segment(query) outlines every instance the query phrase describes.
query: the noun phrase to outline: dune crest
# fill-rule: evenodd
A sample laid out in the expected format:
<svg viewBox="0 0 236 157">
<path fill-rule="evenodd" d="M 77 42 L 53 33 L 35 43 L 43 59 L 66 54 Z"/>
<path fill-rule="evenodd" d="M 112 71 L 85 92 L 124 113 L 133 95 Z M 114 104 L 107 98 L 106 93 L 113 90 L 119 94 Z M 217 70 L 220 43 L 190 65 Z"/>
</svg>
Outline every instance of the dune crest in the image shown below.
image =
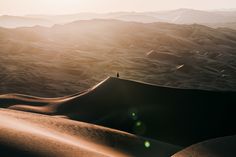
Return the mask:
<svg viewBox="0 0 236 157">
<path fill-rule="evenodd" d="M 10 95 L 0 96 L 1 105 L 11 109 L 50 115 L 96 124 L 128 132 L 139 135 L 164 141 L 178 145 L 186 146 L 212 138 L 231 135 L 235 134 L 235 129 L 232 125 L 234 117 L 234 105 L 236 101 L 236 92 L 210 91 L 203 90 L 183 89 L 164 87 L 157 86 L 140 82 L 109 77 L 97 85 L 87 90 L 83 93 L 62 98 L 46 99 L 39 99 L 27 97 L 27 99 L 20 97 L 13 97 Z M 95 110 L 90 110 L 95 108 Z"/>
<path fill-rule="evenodd" d="M 152 140 L 149 140 L 151 144 L 151 148 L 145 148 L 144 142 L 149 139 L 141 138 L 131 134 L 103 127 L 70 120 L 37 114 L 28 113 L 19 111 L 15 111 L 7 109 L 0 109 L 0 126 L 1 130 L 0 135 L 0 155 L 6 155 L 3 153 L 9 153 L 6 151 L 11 150 L 11 156 L 17 156 L 17 153 L 22 153 L 26 156 L 45 156 L 49 157 L 58 156 L 67 157 L 71 156 L 90 157 L 102 157 L 115 156 L 119 157 L 134 156 L 143 156 L 145 155 L 150 156 L 157 155 L 162 157 L 173 154 L 181 148 L 179 147 Z"/>
</svg>

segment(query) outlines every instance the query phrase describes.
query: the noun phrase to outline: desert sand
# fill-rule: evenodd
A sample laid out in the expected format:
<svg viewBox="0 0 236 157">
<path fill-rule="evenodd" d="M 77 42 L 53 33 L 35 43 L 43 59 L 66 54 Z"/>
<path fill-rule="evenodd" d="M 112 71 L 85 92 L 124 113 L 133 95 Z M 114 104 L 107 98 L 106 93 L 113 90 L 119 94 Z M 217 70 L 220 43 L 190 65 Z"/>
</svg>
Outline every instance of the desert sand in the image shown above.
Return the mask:
<svg viewBox="0 0 236 157">
<path fill-rule="evenodd" d="M 163 86 L 170 86 L 178 88 L 218 90 L 230 91 L 235 90 L 236 86 L 235 80 L 236 72 L 235 56 L 236 46 L 236 31 L 225 28 L 215 29 L 201 25 L 196 24 L 186 25 L 179 25 L 167 23 L 147 23 L 127 22 L 115 20 L 98 20 L 79 21 L 51 27 L 40 27 L 40 26 L 11 29 L 0 28 L 0 94 L 13 93 L 19 93 L 44 97 L 55 97 L 69 95 L 86 90 L 97 83 L 109 76 L 113 76 L 119 71 L 122 78 L 142 81 Z M 146 55 L 151 51 L 152 55 Z"/>
<path fill-rule="evenodd" d="M 207 149 L 204 155 L 217 156 L 231 156 L 227 154 L 235 144 L 235 133 L 236 75 L 236 31 L 228 28 L 212 28 L 197 24 L 181 25 L 165 23 L 149 23 L 127 22 L 116 20 L 95 19 L 75 21 L 61 25 L 55 25 L 51 27 L 34 26 L 10 29 L 0 28 L 0 138 L 0 156 L 40 156 L 97 157 L 102 156 L 167 157 L 176 154 L 184 157 L 189 154 L 198 156 Z M 118 71 L 121 78 L 107 77 L 114 76 Z M 217 139 L 212 141 L 195 144 L 210 139 Z M 215 151 L 220 147 L 220 152 Z M 209 154 L 209 149 L 213 150 Z M 188 149 L 179 151 L 184 148 Z"/>
<path fill-rule="evenodd" d="M 236 142 L 236 136 L 230 136 L 226 137 L 218 138 L 202 142 L 198 144 L 196 144 L 177 153 L 178 154 L 173 155 L 173 157 L 190 157 L 188 156 L 195 157 L 234 157 L 236 153 L 236 148 L 235 150 Z"/>
<path fill-rule="evenodd" d="M 220 91 L 216 92 L 204 90 L 198 90 L 182 89 L 166 87 L 162 87 L 135 81 L 109 77 L 95 86 L 83 92 L 68 96 L 56 98 L 40 98 L 31 96 L 16 94 L 0 95 L 0 105 L 5 108 L 42 114 L 55 117 L 85 122 L 104 126 L 132 133 L 140 136 L 144 136 L 180 146 L 187 146 L 212 138 L 234 135 L 235 131 L 234 125 L 234 105 L 236 101 L 235 96 L 236 92 L 226 92 Z"/>
<path fill-rule="evenodd" d="M 131 134 L 95 125 L 79 122 L 61 118 L 29 113 L 25 112 L 9 110 L 10 109 L 0 109 L 0 156 L 39 156 L 56 157 L 54 156 L 70 157 L 74 156 L 81 157 L 96 157 L 115 156 L 119 157 L 132 156 L 168 156 L 178 151 L 180 147 L 156 141 L 135 136 Z M 150 147 L 145 147 L 146 140 L 150 143 Z"/>
</svg>

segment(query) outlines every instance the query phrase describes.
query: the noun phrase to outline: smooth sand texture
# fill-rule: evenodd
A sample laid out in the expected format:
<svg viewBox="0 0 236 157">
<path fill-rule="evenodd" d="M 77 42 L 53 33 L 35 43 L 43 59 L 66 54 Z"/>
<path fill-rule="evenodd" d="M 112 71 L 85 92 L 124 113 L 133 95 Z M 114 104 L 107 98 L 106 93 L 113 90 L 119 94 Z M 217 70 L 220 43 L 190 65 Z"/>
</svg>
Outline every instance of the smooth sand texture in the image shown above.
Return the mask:
<svg viewBox="0 0 236 157">
<path fill-rule="evenodd" d="M 236 151 L 236 136 L 230 136 L 228 137 L 224 137 L 210 140 L 202 142 L 203 143 L 196 144 L 179 152 L 172 156 L 173 157 L 235 157 Z"/>
<path fill-rule="evenodd" d="M 115 156 L 119 157 L 132 156 L 158 156 L 162 157 L 169 156 L 176 152 L 181 148 L 172 145 L 142 138 L 123 132 L 98 126 L 70 120 L 37 114 L 27 113 L 28 112 L 15 111 L 7 109 L 0 109 L 0 156 L 36 156 L 53 157 L 57 156 L 64 157 L 102 157 Z M 144 144 L 146 140 L 150 142 L 150 147 L 146 148 Z"/>
<path fill-rule="evenodd" d="M 236 96 L 236 92 L 217 92 L 197 90 L 178 89 L 174 88 L 161 87 L 129 80 L 120 79 L 109 77 L 97 85 L 91 88 L 83 93 L 61 98 L 47 99 L 16 95 L 4 95 L 0 96 L 0 100 L 1 106 L 9 107 L 11 109 L 33 112 L 68 118 L 75 120 L 87 122 L 121 130 L 147 137 L 178 145 L 187 146 L 212 138 L 231 135 L 235 134 L 234 119 Z"/>
</svg>

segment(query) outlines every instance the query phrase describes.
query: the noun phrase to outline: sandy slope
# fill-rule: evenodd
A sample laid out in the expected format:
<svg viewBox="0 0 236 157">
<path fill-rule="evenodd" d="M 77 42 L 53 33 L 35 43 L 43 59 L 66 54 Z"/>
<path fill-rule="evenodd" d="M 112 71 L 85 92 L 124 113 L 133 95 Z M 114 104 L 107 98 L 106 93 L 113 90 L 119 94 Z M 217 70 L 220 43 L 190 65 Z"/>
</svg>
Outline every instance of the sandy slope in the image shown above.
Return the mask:
<svg viewBox="0 0 236 157">
<path fill-rule="evenodd" d="M 8 107 L 12 109 L 45 114 L 58 116 L 65 116 L 72 119 L 97 124 L 121 130 L 175 144 L 186 146 L 212 138 L 222 136 L 233 135 L 236 131 L 234 127 L 234 115 L 236 96 L 236 92 L 217 92 L 197 90 L 177 89 L 173 88 L 161 87 L 143 83 L 120 79 L 112 78 L 107 79 L 83 93 L 73 95 L 68 97 L 53 99 L 47 99 L 16 95 L 4 95 L 0 96 L 0 104 L 4 107 Z"/>
<path fill-rule="evenodd" d="M 100 157 L 115 156 L 119 157 L 132 156 L 156 156 L 163 157 L 172 155 L 179 150 L 179 147 L 151 140 L 147 140 L 152 144 L 149 148 L 144 147 L 144 142 L 148 139 L 137 137 L 131 134 L 98 126 L 75 121 L 54 117 L 18 111 L 15 111 L 7 109 L 0 109 L 0 156 L 36 156 L 53 157 L 57 156 L 64 157 Z"/>
<path fill-rule="evenodd" d="M 67 95 L 90 88 L 93 85 L 109 76 L 113 76 L 118 72 L 127 79 L 141 80 L 145 82 L 161 85 L 166 85 L 174 87 L 194 89 L 229 90 L 236 90 L 236 53 L 236 31 L 228 29 L 214 29 L 200 25 L 179 25 L 164 23 L 154 23 L 148 24 L 110 20 L 90 20 L 88 21 L 77 21 L 68 24 L 55 26 L 50 28 L 38 27 L 10 29 L 0 28 L 0 94 L 15 93 L 15 92 L 44 97 L 55 97 Z M 145 55 L 151 51 L 156 52 L 151 55 Z M 183 68 L 178 68 L 183 64 Z"/>
<path fill-rule="evenodd" d="M 196 144 L 179 152 L 172 156 L 175 157 L 215 157 L 235 157 L 236 151 L 235 147 L 236 145 L 236 136 L 228 136 L 230 137 L 226 137 L 209 140 L 198 144 Z"/>
</svg>

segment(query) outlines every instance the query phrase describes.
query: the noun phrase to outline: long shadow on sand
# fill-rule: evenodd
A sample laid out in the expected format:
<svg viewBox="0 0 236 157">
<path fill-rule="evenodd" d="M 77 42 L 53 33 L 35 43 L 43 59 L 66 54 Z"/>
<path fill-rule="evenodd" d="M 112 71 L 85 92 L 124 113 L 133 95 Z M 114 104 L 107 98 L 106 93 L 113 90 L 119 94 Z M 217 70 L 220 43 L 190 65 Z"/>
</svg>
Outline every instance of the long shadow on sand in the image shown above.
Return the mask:
<svg viewBox="0 0 236 157">
<path fill-rule="evenodd" d="M 81 94 L 77 94 L 70 96 L 60 98 L 48 99 L 19 95 L 10 94 L 0 96 L 0 104 L 2 107 L 44 114 L 65 116 L 71 119 L 97 124 L 125 131 L 139 135 L 167 142 L 178 145 L 186 146 L 212 138 L 236 134 L 235 117 L 236 92 L 230 91 L 210 91 L 186 89 L 178 89 L 165 87 L 161 87 L 143 83 L 109 77 L 97 85 Z"/>
</svg>

